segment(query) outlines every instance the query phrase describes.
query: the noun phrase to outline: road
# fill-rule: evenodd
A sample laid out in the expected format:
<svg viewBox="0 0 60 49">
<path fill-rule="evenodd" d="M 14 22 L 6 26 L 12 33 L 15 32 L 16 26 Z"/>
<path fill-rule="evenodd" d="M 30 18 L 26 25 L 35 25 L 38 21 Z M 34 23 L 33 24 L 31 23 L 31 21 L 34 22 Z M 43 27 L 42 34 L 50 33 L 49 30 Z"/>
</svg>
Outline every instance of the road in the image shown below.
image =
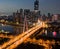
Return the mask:
<svg viewBox="0 0 60 49">
<path fill-rule="evenodd" d="M 39 29 L 43 27 L 45 27 L 45 23 L 43 22 L 39 24 L 32 28 L 21 34 L 20 34 L 14 38 L 9 41 L 5 43 L 1 46 L 0 47 L 2 49 L 11 49 L 15 48 L 20 44 L 22 43 L 33 34 Z"/>
<path fill-rule="evenodd" d="M 32 34 L 29 34 L 29 32 L 33 31 L 35 29 L 40 27 L 40 25 L 35 26 L 35 27 L 32 28 L 29 30 L 21 34 L 20 34 L 19 35 L 9 41 L 3 44 L 0 48 L 2 49 L 8 47 L 9 45 L 12 45 L 14 42 L 16 42 L 17 40 L 21 40 L 24 39 L 27 36 Z M 28 35 L 27 34 L 28 34 Z M 23 38 L 22 37 L 23 37 Z M 21 38 L 22 38 L 22 39 Z"/>
<path fill-rule="evenodd" d="M 23 37 L 15 42 L 11 45 L 6 48 L 7 49 L 14 49 L 15 48 L 22 43 L 27 39 L 39 29 L 43 26 L 38 25 L 40 26 L 38 26 L 32 31 L 31 31 Z"/>
</svg>

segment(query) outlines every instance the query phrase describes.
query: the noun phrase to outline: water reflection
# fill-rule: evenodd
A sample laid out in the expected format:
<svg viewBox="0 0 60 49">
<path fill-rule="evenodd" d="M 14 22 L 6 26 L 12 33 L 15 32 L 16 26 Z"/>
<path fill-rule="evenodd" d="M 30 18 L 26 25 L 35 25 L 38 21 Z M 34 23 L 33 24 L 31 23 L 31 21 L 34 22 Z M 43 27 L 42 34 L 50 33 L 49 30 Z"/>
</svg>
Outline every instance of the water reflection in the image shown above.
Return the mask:
<svg viewBox="0 0 60 49">
<path fill-rule="evenodd" d="M 5 31 L 9 31 L 11 34 L 13 31 L 13 27 L 9 25 L 4 25 L 0 24 L 0 32 L 1 30 Z"/>
<path fill-rule="evenodd" d="M 0 24 L 0 32 L 4 32 L 15 33 L 20 34 L 18 33 L 22 32 L 22 28 L 16 26 L 6 25 Z"/>
</svg>

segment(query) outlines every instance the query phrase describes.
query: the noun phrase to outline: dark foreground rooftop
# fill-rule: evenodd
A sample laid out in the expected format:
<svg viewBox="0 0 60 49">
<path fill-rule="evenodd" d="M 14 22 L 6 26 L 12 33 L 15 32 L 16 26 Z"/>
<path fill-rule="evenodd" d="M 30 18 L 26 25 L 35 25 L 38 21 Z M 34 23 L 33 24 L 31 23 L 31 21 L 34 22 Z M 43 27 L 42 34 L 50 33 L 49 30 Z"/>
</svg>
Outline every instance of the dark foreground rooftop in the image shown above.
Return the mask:
<svg viewBox="0 0 60 49">
<path fill-rule="evenodd" d="M 39 45 L 33 44 L 28 42 L 28 43 L 25 44 L 23 43 L 16 48 L 14 49 L 44 49 L 44 47 Z"/>
</svg>

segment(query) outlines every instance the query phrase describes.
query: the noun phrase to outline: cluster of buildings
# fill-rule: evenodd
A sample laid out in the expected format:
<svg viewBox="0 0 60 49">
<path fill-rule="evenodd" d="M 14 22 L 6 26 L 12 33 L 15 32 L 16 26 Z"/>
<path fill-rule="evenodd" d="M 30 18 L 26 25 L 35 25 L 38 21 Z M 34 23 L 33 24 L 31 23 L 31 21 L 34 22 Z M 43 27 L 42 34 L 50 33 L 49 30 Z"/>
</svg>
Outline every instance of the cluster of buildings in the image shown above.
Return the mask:
<svg viewBox="0 0 60 49">
<path fill-rule="evenodd" d="M 29 10 L 31 9 L 24 9 L 23 11 L 22 7 L 19 11 L 18 9 L 16 13 L 15 11 L 13 14 L 14 15 L 1 17 L 0 15 L 0 20 L 3 19 L 14 22 L 17 23 L 15 22 L 20 23 L 24 23 L 24 21 L 27 21 L 28 23 L 29 24 L 37 22 L 38 19 L 45 21 L 60 21 L 60 14 L 52 14 L 52 16 L 49 12 L 46 17 L 45 13 L 44 15 L 41 15 L 39 8 L 39 0 L 36 0 L 34 3 L 34 10 L 32 11 Z"/>
<path fill-rule="evenodd" d="M 19 32 L 20 31 L 21 32 L 26 29 L 27 31 L 28 29 L 28 28 L 33 26 L 33 23 L 34 25 L 37 21 L 38 23 L 38 19 L 44 21 L 46 21 L 51 22 L 49 21 L 53 22 L 57 21 L 60 22 L 60 14 L 52 14 L 48 13 L 46 17 L 45 13 L 44 15 L 41 15 L 41 11 L 39 9 L 39 0 L 35 0 L 37 1 L 34 1 L 34 10 L 32 11 L 29 9 L 22 9 L 22 7 L 19 11 L 18 9 L 17 12 L 13 12 L 13 15 L 5 16 L 0 16 L 0 20 L 4 21 L 2 20 L 15 23 L 19 24 L 23 24 L 24 25 L 20 26 L 22 28 L 15 28 L 15 32 Z M 23 27 L 24 27 L 24 28 L 23 29 Z"/>
<path fill-rule="evenodd" d="M 19 13 L 18 9 L 16 13 L 13 13 L 14 20 L 12 21 L 16 22 L 20 22 L 19 23 L 23 21 L 24 21 L 25 18 L 25 22 L 27 19 L 27 22 L 31 23 L 36 22 L 37 22 L 37 21 L 40 16 L 39 5 L 39 1 L 37 0 L 34 2 L 34 11 L 30 11 L 30 9 L 23 9 L 25 10 L 22 9 L 21 8 Z"/>
</svg>

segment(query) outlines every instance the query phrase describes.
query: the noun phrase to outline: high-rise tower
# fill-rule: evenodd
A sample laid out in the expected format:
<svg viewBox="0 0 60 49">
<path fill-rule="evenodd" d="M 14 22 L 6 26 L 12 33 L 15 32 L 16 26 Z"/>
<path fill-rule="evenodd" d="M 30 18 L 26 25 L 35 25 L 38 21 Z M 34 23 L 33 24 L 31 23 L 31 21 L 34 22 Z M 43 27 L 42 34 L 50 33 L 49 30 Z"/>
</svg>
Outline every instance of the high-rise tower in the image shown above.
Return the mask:
<svg viewBox="0 0 60 49">
<path fill-rule="evenodd" d="M 34 3 L 34 21 L 37 22 L 40 15 L 39 12 L 40 14 L 39 9 L 39 0 L 35 0 Z"/>
<path fill-rule="evenodd" d="M 36 0 L 34 3 L 34 10 L 39 10 L 39 0 Z"/>
</svg>

